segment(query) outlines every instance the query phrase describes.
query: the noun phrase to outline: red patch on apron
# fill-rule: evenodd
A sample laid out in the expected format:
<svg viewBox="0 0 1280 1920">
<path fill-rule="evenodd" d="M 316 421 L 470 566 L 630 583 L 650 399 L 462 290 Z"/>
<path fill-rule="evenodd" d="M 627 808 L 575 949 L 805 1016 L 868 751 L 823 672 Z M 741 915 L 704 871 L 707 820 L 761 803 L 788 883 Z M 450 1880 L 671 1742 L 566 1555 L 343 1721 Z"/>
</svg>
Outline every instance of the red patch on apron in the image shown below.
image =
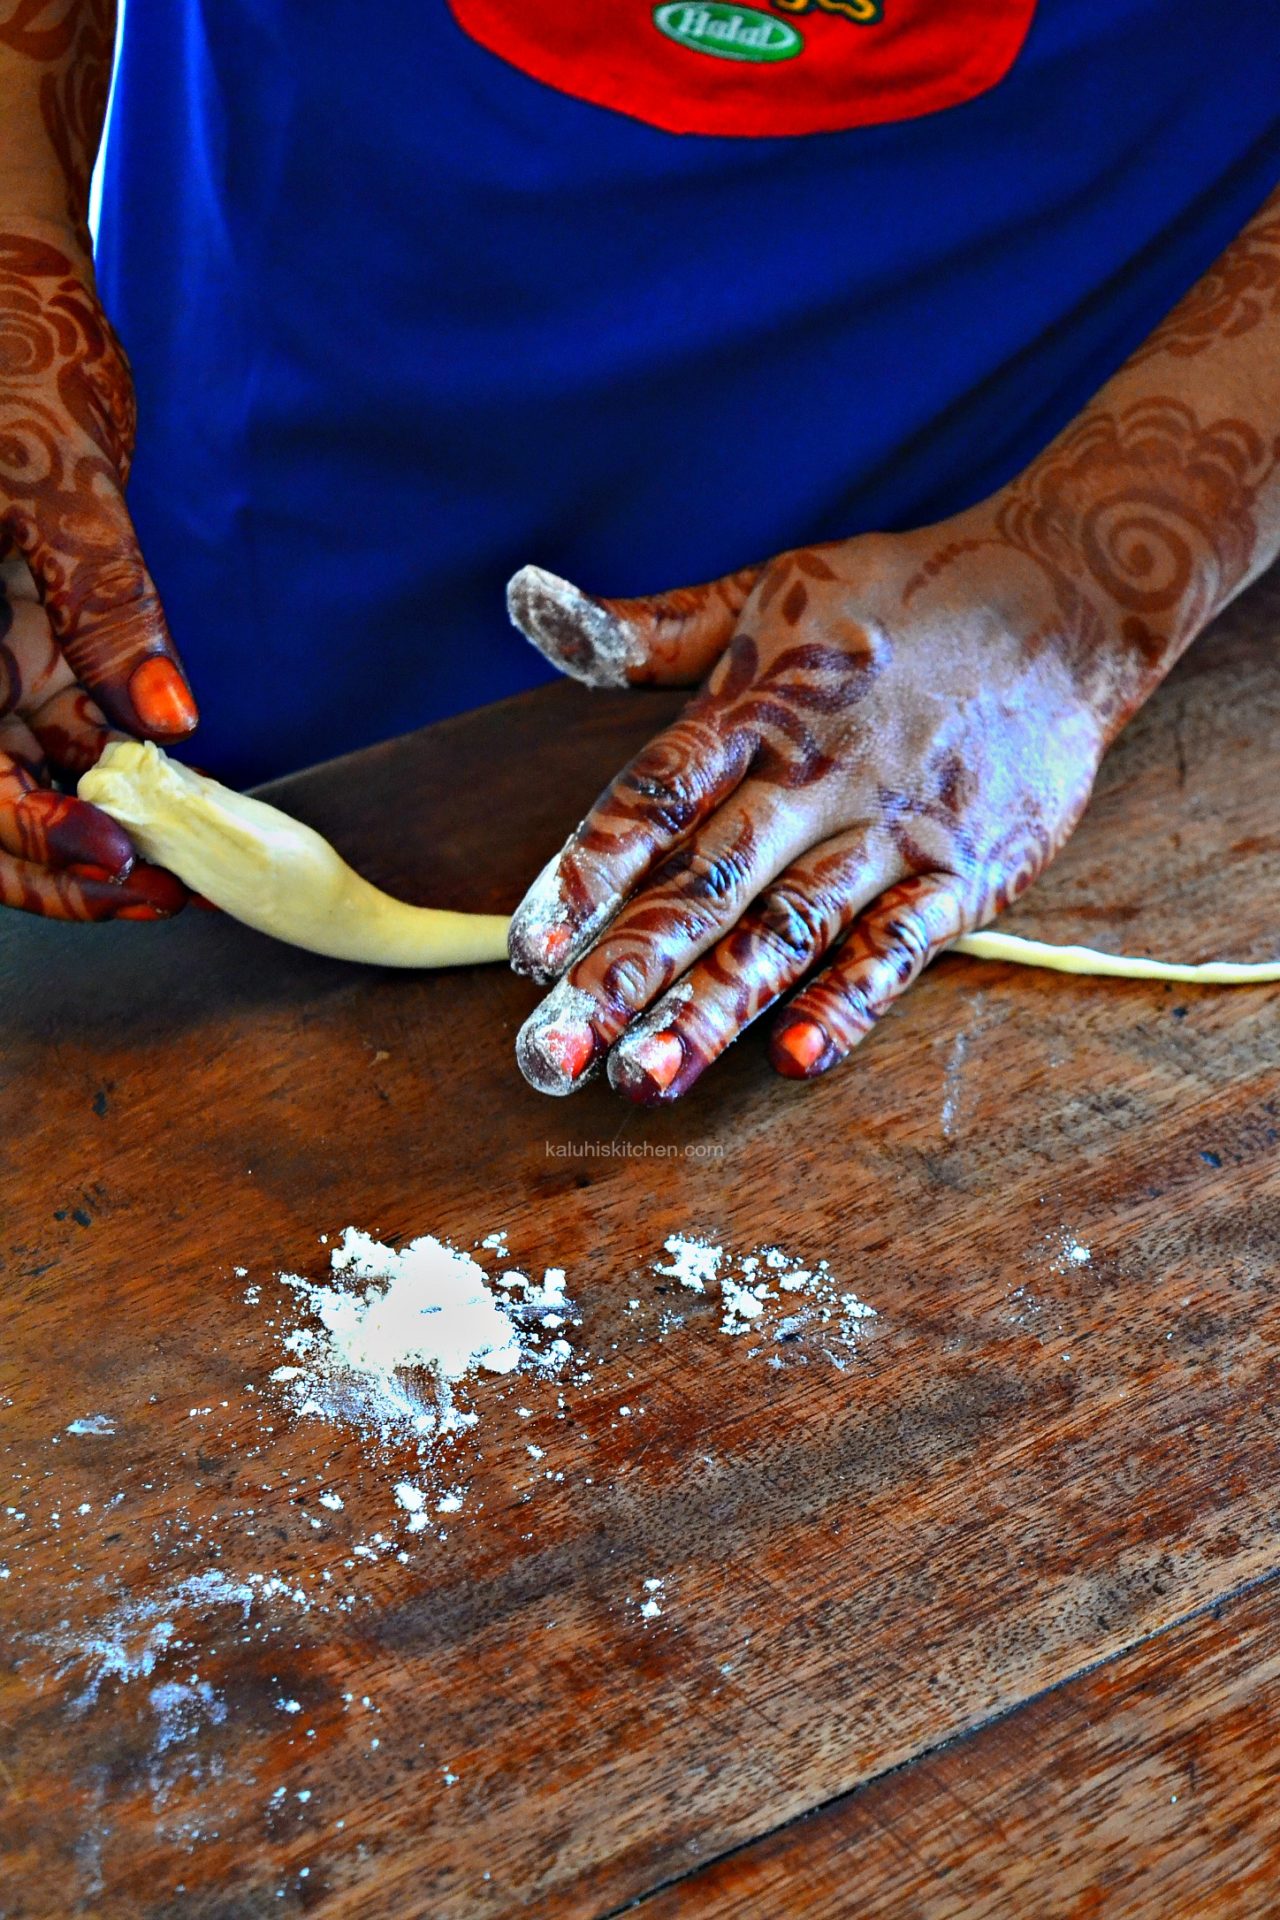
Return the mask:
<svg viewBox="0 0 1280 1920">
<path fill-rule="evenodd" d="M 1006 74 L 1021 49 L 1037 0 L 756 0 L 738 5 L 723 0 L 448 0 L 455 19 L 474 40 L 527 74 L 563 92 L 675 133 L 751 136 L 798 135 L 910 118 L 962 103 L 993 87 Z"/>
</svg>

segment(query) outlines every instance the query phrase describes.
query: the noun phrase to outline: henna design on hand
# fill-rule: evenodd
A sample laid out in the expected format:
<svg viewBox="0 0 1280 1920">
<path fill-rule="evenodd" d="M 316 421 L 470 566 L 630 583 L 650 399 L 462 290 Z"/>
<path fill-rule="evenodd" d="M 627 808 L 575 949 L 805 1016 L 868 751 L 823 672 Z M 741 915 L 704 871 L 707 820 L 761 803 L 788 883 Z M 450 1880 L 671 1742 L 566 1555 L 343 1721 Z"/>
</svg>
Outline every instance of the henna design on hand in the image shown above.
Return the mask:
<svg viewBox="0 0 1280 1920">
<path fill-rule="evenodd" d="M 706 670 L 705 689 L 605 793 L 523 902 L 512 924 L 512 964 L 557 985 L 521 1031 L 517 1053 L 527 1077 L 550 1092 L 570 1092 L 606 1059 L 613 1086 L 643 1102 L 679 1098 L 747 1024 L 824 963 L 775 1021 L 770 1057 L 783 1075 L 808 1079 L 844 1056 L 945 945 L 987 923 L 1043 871 L 1081 816 L 1103 748 L 1205 624 L 1280 548 L 1280 192 L 1150 340 L 1012 486 L 940 527 L 801 550 L 720 583 L 646 601 L 601 601 L 529 568 L 512 584 L 512 615 L 549 656 L 583 678 L 617 684 Z M 1181 392 L 1165 390 L 1169 368 L 1184 369 Z"/>
<path fill-rule="evenodd" d="M 141 559 L 121 495 L 135 428 L 132 388 L 123 351 L 69 255 L 42 240 L 0 233 L 0 520 L 36 575 L 50 619 L 73 667 L 113 707 L 122 723 L 137 729 L 148 721 L 130 696 L 129 681 L 143 659 L 153 656 L 173 658 L 155 590 Z"/>
<path fill-rule="evenodd" d="M 179 911 L 186 899 L 185 889 L 171 875 L 135 861 L 132 843 L 120 827 L 98 809 L 40 783 L 47 772 L 35 734 L 11 714 L 0 720 L 0 904 L 62 920 L 160 919 Z M 5 649 L 0 643 L 0 667 Z"/>
<path fill-rule="evenodd" d="M 52 775 L 76 776 L 95 763 L 115 725 L 169 741 L 192 731 L 197 714 L 167 632 L 157 594 L 138 549 L 123 497 L 135 427 L 133 390 L 125 357 L 72 250 L 28 233 L 2 232 L 0 236 L 0 861 L 0 902 L 60 918 L 154 918 L 175 911 L 187 896 L 177 883 L 133 863 L 131 843 L 103 814 L 49 788 Z M 24 5 L 6 21 L 10 32 L 34 33 L 35 9 Z"/>
<path fill-rule="evenodd" d="M 50 786 L 54 771 L 74 776 L 95 763 L 113 734 L 102 711 L 78 683 L 55 640 L 26 563 L 13 556 L 0 565 L 0 903 L 64 920 L 157 919 L 177 912 L 186 900 L 185 889 L 170 876 L 135 861 L 133 845 L 124 830 L 98 809 Z"/>
<path fill-rule="evenodd" d="M 0 102 L 7 135 L 19 153 L 24 206 L 0 208 L 0 902 L 62 918 L 154 917 L 177 910 L 187 896 L 177 882 L 134 863 L 131 842 L 106 816 L 49 784 L 92 767 L 116 726 L 171 741 L 191 732 L 198 719 L 123 500 L 136 428 L 129 364 L 96 298 L 87 225 L 89 183 L 105 114 L 114 52 L 115 0 L 0 0 Z"/>
<path fill-rule="evenodd" d="M 962 651 L 940 657 L 933 646 L 941 609 L 906 615 L 901 586 L 920 561 L 913 541 L 854 540 L 835 549 L 784 556 L 765 570 L 742 611 L 740 630 L 685 713 L 604 794 L 517 914 L 511 935 L 514 964 L 560 982 L 521 1030 L 517 1052 L 524 1074 L 543 1091 L 565 1093 L 582 1084 L 607 1056 L 612 1084 L 639 1101 L 678 1098 L 743 1028 L 846 938 L 817 998 L 801 998 L 773 1052 L 782 1071 L 815 1073 L 836 1060 L 944 943 L 991 917 L 1052 858 L 1086 802 L 1101 738 L 1061 662 L 1004 633 L 978 670 Z"/>
<path fill-rule="evenodd" d="M 837 762 L 815 733 L 814 720 L 825 715 L 848 730 L 845 714 L 867 695 L 883 663 L 868 628 L 833 611 L 827 622 L 828 640 L 779 648 L 762 662 L 760 646 L 742 630 L 722 656 L 704 691 L 692 700 L 678 721 L 640 753 L 601 797 L 577 833 L 530 891 L 512 922 L 511 953 L 514 967 L 544 981 L 555 978 L 613 916 L 620 899 L 648 876 L 666 851 L 687 835 L 749 774 L 762 787 L 801 789 L 829 778 Z M 806 552 L 787 556 L 767 569 L 752 606 L 760 612 L 795 572 L 839 586 L 837 574 L 819 555 Z M 809 599 L 796 597 L 794 579 L 779 617 L 785 631 L 795 628 Z"/>
</svg>

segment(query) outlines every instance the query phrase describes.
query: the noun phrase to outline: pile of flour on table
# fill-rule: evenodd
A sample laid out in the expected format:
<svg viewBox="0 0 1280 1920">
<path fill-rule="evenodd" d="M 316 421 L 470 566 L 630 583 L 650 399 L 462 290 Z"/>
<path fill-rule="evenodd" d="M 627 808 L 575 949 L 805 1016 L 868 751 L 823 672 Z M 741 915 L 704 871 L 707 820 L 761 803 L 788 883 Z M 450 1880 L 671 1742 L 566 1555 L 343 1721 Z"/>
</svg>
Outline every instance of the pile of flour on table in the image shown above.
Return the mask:
<svg viewBox="0 0 1280 1920">
<path fill-rule="evenodd" d="M 455 1435 L 475 1424 L 477 1416 L 454 1391 L 469 1375 L 559 1372 L 573 1355 L 562 1331 L 572 1313 L 562 1268 L 546 1269 L 540 1284 L 514 1268 L 491 1282 L 473 1256 L 428 1234 L 397 1250 L 349 1227 L 330 1255 L 332 1278 L 327 1284 L 281 1273 L 309 1316 L 282 1341 L 290 1360 L 270 1377 L 285 1390 L 295 1412 L 375 1432 L 379 1439 L 428 1441 Z M 492 1234 L 484 1244 L 503 1252 L 503 1237 Z"/>
</svg>

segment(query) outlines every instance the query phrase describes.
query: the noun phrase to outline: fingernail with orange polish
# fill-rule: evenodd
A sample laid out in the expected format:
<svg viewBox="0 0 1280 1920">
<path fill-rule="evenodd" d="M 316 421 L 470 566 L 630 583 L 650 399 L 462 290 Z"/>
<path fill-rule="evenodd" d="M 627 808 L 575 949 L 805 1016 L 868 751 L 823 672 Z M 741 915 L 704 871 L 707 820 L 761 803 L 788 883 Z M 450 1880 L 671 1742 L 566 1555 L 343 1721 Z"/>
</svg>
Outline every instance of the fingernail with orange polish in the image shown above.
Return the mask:
<svg viewBox="0 0 1280 1920">
<path fill-rule="evenodd" d="M 527 1080 L 542 1092 L 566 1095 L 584 1080 L 594 1063 L 597 1051 L 596 1035 L 590 1023 L 598 1008 L 586 992 L 561 982 L 526 1021 L 516 1039 L 517 1060 Z"/>
<path fill-rule="evenodd" d="M 557 1070 L 569 1078 L 576 1079 L 588 1064 L 594 1051 L 594 1040 L 589 1028 L 567 1025 L 545 1028 L 541 1037 L 541 1045 Z"/>
<path fill-rule="evenodd" d="M 197 725 L 198 713 L 190 692 L 176 665 L 165 656 L 154 656 L 140 663 L 129 680 L 129 695 L 140 722 L 147 731 L 167 735 L 187 734 Z"/>
<path fill-rule="evenodd" d="M 561 975 L 568 960 L 573 941 L 572 932 L 563 923 L 548 927 L 531 914 L 518 910 L 512 921 L 508 939 L 509 958 L 513 970 L 530 977 L 541 984 L 550 985 Z"/>
<path fill-rule="evenodd" d="M 187 901 L 187 890 L 175 876 L 163 869 L 141 864 L 134 868 L 124 888 L 130 906 L 119 910 L 120 917 L 149 917 L 142 914 L 130 914 L 133 907 L 154 909 L 154 916 L 168 917 L 180 911 Z"/>
<path fill-rule="evenodd" d="M 568 950 L 571 943 L 571 935 L 567 927 L 560 925 L 549 929 L 543 936 L 542 945 L 547 962 L 554 968 L 558 965 Z"/>
<path fill-rule="evenodd" d="M 815 1021 L 802 1019 L 784 1027 L 773 1036 L 770 1051 L 774 1066 L 787 1077 L 807 1077 L 816 1070 L 832 1050 L 829 1036 Z"/>
<path fill-rule="evenodd" d="M 646 1036 L 626 1049 L 627 1078 L 630 1083 L 628 1090 L 643 1098 L 655 1098 L 666 1092 L 677 1076 L 685 1058 L 683 1045 L 675 1031 L 667 1029 Z M 634 1077 L 639 1074 L 647 1085 L 638 1082 Z"/>
<path fill-rule="evenodd" d="M 564 972 L 585 930 L 570 924 L 558 892 L 557 861 L 553 859 L 518 908 L 512 919 L 509 935 L 509 958 L 514 970 L 545 984 L 552 984 Z"/>
</svg>

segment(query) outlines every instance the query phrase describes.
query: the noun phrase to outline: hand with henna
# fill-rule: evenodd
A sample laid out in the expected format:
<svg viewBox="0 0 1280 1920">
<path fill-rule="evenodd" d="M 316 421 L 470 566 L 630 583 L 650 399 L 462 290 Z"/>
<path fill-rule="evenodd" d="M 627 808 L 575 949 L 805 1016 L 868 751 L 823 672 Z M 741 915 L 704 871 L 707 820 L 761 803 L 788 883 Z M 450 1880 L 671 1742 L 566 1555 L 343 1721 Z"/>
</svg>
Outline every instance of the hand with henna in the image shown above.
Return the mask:
<svg viewBox="0 0 1280 1920">
<path fill-rule="evenodd" d="M 98 304 L 84 223 L 87 185 L 109 79 L 114 9 L 102 0 L 0 0 L 0 112 L 5 124 L 5 153 L 0 159 L 0 903 L 64 920 L 155 919 L 178 910 L 187 896 L 173 877 L 137 863 L 129 837 L 104 814 L 64 791 L 120 732 L 172 743 L 192 732 L 197 716 L 123 500 L 136 422 L 128 363 Z"/>
<path fill-rule="evenodd" d="M 524 899 L 511 926 L 512 965 L 554 988 L 520 1031 L 517 1060 L 534 1087 L 567 1094 L 603 1063 L 616 1090 L 646 1104 L 677 1099 L 750 1022 L 798 985 L 772 1022 L 769 1057 L 783 1075 L 810 1079 L 842 1060 L 950 941 L 989 922 L 1042 872 L 1080 819 L 1105 747 L 1211 617 L 1280 552 L 1280 195 L 1276 195 L 1168 320 L 1084 411 L 1007 489 L 945 524 L 905 534 L 860 537 L 791 553 L 708 586 L 637 600 L 597 600 L 535 567 L 516 575 L 509 594 L 513 620 L 556 665 L 593 685 L 702 684 L 682 716 L 623 769 Z"/>
</svg>

